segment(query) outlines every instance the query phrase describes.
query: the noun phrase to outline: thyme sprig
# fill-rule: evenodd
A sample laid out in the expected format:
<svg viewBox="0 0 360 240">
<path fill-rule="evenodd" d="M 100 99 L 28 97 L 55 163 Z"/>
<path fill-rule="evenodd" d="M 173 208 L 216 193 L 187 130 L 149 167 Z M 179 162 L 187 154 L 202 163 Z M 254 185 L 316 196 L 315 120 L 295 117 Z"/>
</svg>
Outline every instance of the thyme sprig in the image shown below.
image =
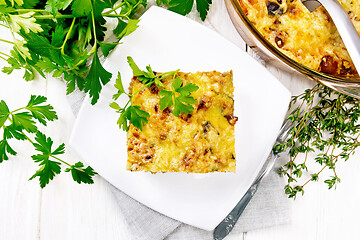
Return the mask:
<svg viewBox="0 0 360 240">
<path fill-rule="evenodd" d="M 360 125 L 358 121 L 360 114 L 360 100 L 350 96 L 342 94 L 321 85 L 316 85 L 312 89 L 308 89 L 303 93 L 292 98 L 289 108 L 290 113 L 288 118 L 293 124 L 288 138 L 283 142 L 276 144 L 273 149 L 275 153 L 289 151 L 289 160 L 279 169 L 279 173 L 287 178 L 287 183 L 284 189 L 289 198 L 296 198 L 298 193 L 304 194 L 304 187 L 311 182 L 319 180 L 319 175 L 325 172 L 329 173 L 324 181 L 328 186 L 329 189 L 334 188 L 340 179 L 336 171 L 338 161 L 347 161 L 360 144 L 358 139 L 360 135 Z M 311 160 L 317 163 L 318 168 L 307 169 Z M 317 156 L 312 160 L 309 155 L 312 151 Z"/>
</svg>

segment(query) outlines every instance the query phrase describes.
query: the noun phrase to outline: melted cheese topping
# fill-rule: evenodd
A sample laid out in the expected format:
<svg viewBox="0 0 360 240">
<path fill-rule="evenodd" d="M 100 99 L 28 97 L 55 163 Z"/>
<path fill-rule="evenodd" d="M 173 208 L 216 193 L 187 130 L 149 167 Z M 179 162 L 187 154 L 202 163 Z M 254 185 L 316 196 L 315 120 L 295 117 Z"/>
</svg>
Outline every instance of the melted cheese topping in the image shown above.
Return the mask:
<svg viewBox="0 0 360 240">
<path fill-rule="evenodd" d="M 325 9 L 321 6 L 311 13 L 301 2 L 301 0 L 239 0 L 241 6 L 248 17 L 265 38 L 285 54 L 294 60 L 310 68 L 331 74 L 344 76 L 357 74 L 349 55 L 331 19 L 328 15 Z M 360 1 L 346 0 L 338 0 L 347 12 L 357 30 L 360 34 Z"/>
<path fill-rule="evenodd" d="M 168 108 L 163 111 L 160 111 L 158 88 L 154 85 L 139 92 L 133 99 L 133 104 L 139 106 L 151 115 L 142 131 L 131 125 L 127 135 L 128 139 L 128 156 L 127 169 L 133 171 L 168 172 L 185 172 L 204 173 L 217 171 L 224 172 L 234 172 L 236 163 L 234 141 L 234 125 L 237 119 L 233 114 L 234 110 L 232 72 L 222 73 L 214 72 L 182 73 L 177 73 L 184 85 L 191 82 L 199 86 L 198 90 L 192 94 L 196 101 L 195 110 L 190 114 L 181 114 L 177 118 L 171 113 L 173 108 Z M 134 78 L 130 87 L 130 92 L 135 92 L 144 85 Z M 171 90 L 172 77 L 163 80 L 164 89 Z"/>
</svg>

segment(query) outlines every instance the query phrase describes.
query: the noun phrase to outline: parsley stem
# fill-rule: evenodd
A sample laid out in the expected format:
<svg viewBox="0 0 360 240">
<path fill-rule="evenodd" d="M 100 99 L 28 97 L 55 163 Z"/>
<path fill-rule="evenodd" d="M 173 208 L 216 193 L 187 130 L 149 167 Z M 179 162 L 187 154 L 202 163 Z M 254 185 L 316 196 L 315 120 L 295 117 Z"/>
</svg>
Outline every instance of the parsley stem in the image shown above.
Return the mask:
<svg viewBox="0 0 360 240">
<path fill-rule="evenodd" d="M 23 134 L 28 141 L 33 145 L 34 145 L 34 143 L 23 131 Z"/>
<path fill-rule="evenodd" d="M 0 39 L 1 42 L 9 43 L 10 44 L 14 44 L 14 42 L 3 39 Z"/>
<path fill-rule="evenodd" d="M 168 77 L 172 76 L 175 77 L 173 76 L 181 70 L 179 69 L 177 69 L 177 70 L 165 73 L 164 73 L 157 75 L 157 77 L 161 77 L 159 79 L 159 81 Z"/>
<path fill-rule="evenodd" d="M 8 28 L 10 27 L 4 24 L 0 23 L 0 27 L 1 26 Z"/>
<path fill-rule="evenodd" d="M 96 31 L 95 22 L 94 13 L 92 10 L 91 14 L 92 18 L 93 31 L 94 39 L 94 46 L 96 46 L 98 42 L 97 40 Z M 95 47 L 95 51 L 97 51 L 97 47 Z"/>
<path fill-rule="evenodd" d="M 112 12 L 115 12 L 118 8 L 122 7 L 125 3 L 126 2 L 123 2 L 114 8 L 110 9 L 110 10 L 103 13 L 104 14 L 108 14 Z"/>
<path fill-rule="evenodd" d="M 72 167 L 72 165 L 66 162 L 55 156 L 51 154 L 48 156 L 54 157 L 52 158 L 56 159 L 61 162 L 71 167 Z M 34 143 L 24 132 L 23 134 L 28 141 L 33 145 L 34 145 Z"/>
<path fill-rule="evenodd" d="M 146 84 L 136 91 L 134 95 L 133 93 L 129 101 L 130 102 L 132 102 L 133 98 L 142 90 L 147 87 L 152 85 L 153 83 L 154 85 L 154 82 L 150 82 Z"/>
<path fill-rule="evenodd" d="M 10 112 L 11 115 L 16 112 L 21 110 L 26 109 L 26 107 L 23 107 L 19 108 Z"/>
<path fill-rule="evenodd" d="M 56 16 L 50 15 L 34 15 L 35 18 L 40 19 L 56 19 L 71 18 L 76 18 L 72 15 L 67 15 L 57 14 Z"/>
<path fill-rule="evenodd" d="M 102 13 L 102 16 L 107 17 L 125 17 L 128 15 L 126 14 L 108 14 L 104 13 L 103 15 Z"/>
<path fill-rule="evenodd" d="M 49 155 L 52 157 L 55 159 L 56 159 L 61 162 L 71 167 L 72 167 L 72 165 L 68 163 L 53 155 Z"/>
<path fill-rule="evenodd" d="M 0 53 L 0 54 L 10 58 L 11 56 L 5 53 L 1 52 Z"/>
<path fill-rule="evenodd" d="M 142 2 L 140 1 L 136 3 L 133 7 L 129 8 L 129 10 L 124 14 L 108 14 L 106 13 L 102 14 L 102 16 L 107 17 L 124 17 L 128 18 L 128 16 L 131 12 L 134 9 Z M 127 4 L 129 5 L 128 2 Z"/>
<path fill-rule="evenodd" d="M 5 61 L 7 61 L 7 59 L 0 55 L 0 58 L 4 60 Z"/>
<path fill-rule="evenodd" d="M 154 82 L 150 82 L 146 84 L 139 89 L 133 94 L 131 95 L 127 94 L 130 98 L 123 108 L 124 109 L 126 109 L 128 105 L 132 103 L 134 97 L 142 90 L 147 87 L 152 85 L 153 83 L 154 85 Z"/>
<path fill-rule="evenodd" d="M 16 39 L 15 36 L 13 29 L 12 29 L 10 24 L 7 18 L 4 18 L 7 25 L 8 25 L 8 29 L 9 28 L 11 33 L 13 37 L 14 43 Z"/>
<path fill-rule="evenodd" d="M 74 17 L 71 25 L 68 31 L 64 41 L 61 47 L 61 53 L 64 54 L 65 54 L 64 51 L 65 46 L 67 41 L 68 41 L 68 39 L 71 34 L 74 24 L 76 20 L 76 17 Z"/>
<path fill-rule="evenodd" d="M 12 11 L 17 12 L 49 12 L 43 9 L 15 9 Z"/>
<path fill-rule="evenodd" d="M 59 161 L 71 167 L 72 167 L 72 165 L 66 162 L 55 156 L 51 154 L 48 156 L 50 156 Z M 34 145 L 34 142 L 24 133 L 23 133 L 26 139 L 33 145 Z"/>
</svg>

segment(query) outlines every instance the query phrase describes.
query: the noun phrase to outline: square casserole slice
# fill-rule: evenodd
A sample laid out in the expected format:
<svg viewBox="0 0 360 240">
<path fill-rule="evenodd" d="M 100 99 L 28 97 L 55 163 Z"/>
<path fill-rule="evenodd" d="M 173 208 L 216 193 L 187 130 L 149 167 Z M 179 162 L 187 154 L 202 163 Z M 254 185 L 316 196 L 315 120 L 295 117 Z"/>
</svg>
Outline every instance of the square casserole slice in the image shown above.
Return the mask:
<svg viewBox="0 0 360 240">
<path fill-rule="evenodd" d="M 144 126 L 142 131 L 131 125 L 127 134 L 128 153 L 127 170 L 133 171 L 170 172 L 204 173 L 213 172 L 235 172 L 236 165 L 235 152 L 234 126 L 237 120 L 234 116 L 234 109 L 232 71 L 223 73 L 214 71 L 210 72 L 186 73 L 177 73 L 184 85 L 188 83 L 194 83 L 200 88 L 191 94 L 197 102 L 191 114 L 180 114 L 178 118 L 172 114 L 172 108 L 167 108 L 161 112 L 159 102 L 161 96 L 157 95 L 160 90 L 155 84 L 140 91 L 133 99 L 133 105 L 138 105 L 150 114 L 148 121 Z M 135 92 L 144 85 L 134 77 L 130 85 L 130 93 Z M 172 76 L 163 80 L 164 89 L 171 90 Z"/>
</svg>

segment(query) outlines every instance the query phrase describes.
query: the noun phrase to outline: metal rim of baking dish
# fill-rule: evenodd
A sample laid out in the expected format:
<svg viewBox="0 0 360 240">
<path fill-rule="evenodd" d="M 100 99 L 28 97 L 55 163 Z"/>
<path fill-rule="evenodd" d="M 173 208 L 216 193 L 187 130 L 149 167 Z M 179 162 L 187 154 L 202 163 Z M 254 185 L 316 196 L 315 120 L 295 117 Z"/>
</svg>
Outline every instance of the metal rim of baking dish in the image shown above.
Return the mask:
<svg viewBox="0 0 360 240">
<path fill-rule="evenodd" d="M 344 77 L 336 76 L 317 71 L 300 64 L 288 57 L 280 51 L 262 36 L 262 34 L 258 31 L 247 17 L 242 9 L 238 0 L 224 0 L 231 19 L 236 29 L 247 44 L 252 48 L 265 60 L 276 60 L 275 65 L 279 66 L 284 69 L 289 71 L 290 70 L 299 72 L 314 80 L 322 83 L 336 90 L 356 97 L 360 97 L 360 92 L 354 91 L 356 88 L 360 89 L 360 77 Z"/>
</svg>

